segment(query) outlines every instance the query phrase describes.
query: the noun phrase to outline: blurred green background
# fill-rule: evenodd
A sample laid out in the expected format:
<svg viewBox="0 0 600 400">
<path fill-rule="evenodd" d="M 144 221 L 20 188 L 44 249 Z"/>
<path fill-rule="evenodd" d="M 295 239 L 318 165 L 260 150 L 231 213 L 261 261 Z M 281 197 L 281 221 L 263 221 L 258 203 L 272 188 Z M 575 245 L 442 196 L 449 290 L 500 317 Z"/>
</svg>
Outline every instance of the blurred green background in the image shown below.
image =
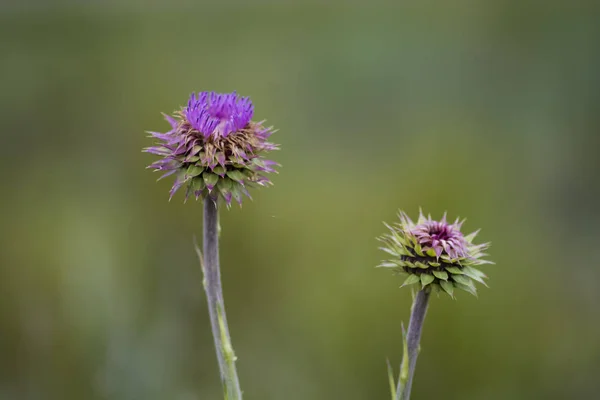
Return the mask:
<svg viewBox="0 0 600 400">
<path fill-rule="evenodd" d="M 191 242 L 201 231 L 202 207 L 179 194 L 168 203 L 169 183 L 144 168 L 156 158 L 140 151 L 152 142 L 143 131 L 168 129 L 160 113 L 177 110 L 194 90 L 234 91 L 253 98 L 256 119 L 266 119 L 280 130 L 271 138 L 283 148 L 272 157 L 283 165 L 273 188 L 253 192 L 254 201 L 222 213 L 222 267 L 228 315 L 245 399 L 389 399 L 385 358 L 397 368 L 401 355 L 401 321 L 408 322 L 411 294 L 398 288 L 402 280 L 374 267 L 384 257 L 374 237 L 386 231 L 381 221 L 393 222 L 400 207 L 416 217 L 419 205 L 435 216 L 467 217 L 466 232 L 481 228 L 480 241 L 491 241 L 490 289 L 480 288 L 479 300 L 461 293 L 457 301 L 434 297 L 426 323 L 413 394 L 413 399 L 592 399 L 600 389 L 599 265 L 595 255 L 600 238 L 598 206 L 600 162 L 600 8 L 593 2 L 445 1 L 397 2 L 187 2 L 95 1 L 49 3 L 40 0 L 0 5 L 0 90 L 2 195 L 0 199 L 0 399 L 5 400 L 189 400 L 222 398 L 199 266 Z"/>
</svg>

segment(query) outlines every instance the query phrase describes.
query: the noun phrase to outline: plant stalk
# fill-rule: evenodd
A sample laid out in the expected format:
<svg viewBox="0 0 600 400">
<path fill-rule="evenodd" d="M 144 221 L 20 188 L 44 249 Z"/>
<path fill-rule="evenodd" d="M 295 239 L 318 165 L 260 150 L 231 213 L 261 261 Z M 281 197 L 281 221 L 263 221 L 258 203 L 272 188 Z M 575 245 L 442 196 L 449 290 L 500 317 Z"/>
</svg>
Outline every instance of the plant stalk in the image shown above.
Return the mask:
<svg viewBox="0 0 600 400">
<path fill-rule="evenodd" d="M 204 278 L 204 286 L 207 298 L 211 324 L 222 382 L 226 400 L 242 400 L 242 394 L 235 364 L 236 359 L 232 346 L 225 311 L 220 272 L 219 259 L 219 232 L 218 209 L 217 202 L 207 198 L 204 202 L 203 237 L 203 250 L 204 258 L 200 255 Z"/>
<path fill-rule="evenodd" d="M 420 340 L 423 326 L 428 306 L 430 294 L 430 290 L 420 290 L 417 294 L 413 302 L 408 330 L 405 339 L 406 343 L 402 361 L 400 377 L 396 393 L 396 400 L 409 400 L 411 392 L 412 384 L 416 366 L 416 363 L 420 347 Z"/>
</svg>

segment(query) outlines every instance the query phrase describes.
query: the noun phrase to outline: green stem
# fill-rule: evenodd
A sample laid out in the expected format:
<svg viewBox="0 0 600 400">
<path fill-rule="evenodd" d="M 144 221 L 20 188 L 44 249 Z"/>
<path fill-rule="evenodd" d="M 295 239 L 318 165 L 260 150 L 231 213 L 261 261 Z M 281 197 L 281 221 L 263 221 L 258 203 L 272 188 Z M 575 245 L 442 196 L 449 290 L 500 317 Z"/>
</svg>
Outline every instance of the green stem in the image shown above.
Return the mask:
<svg viewBox="0 0 600 400">
<path fill-rule="evenodd" d="M 204 255 L 201 259 L 204 276 L 204 285 L 207 297 L 211 324 L 220 372 L 226 400 L 242 400 L 242 394 L 235 364 L 236 358 L 232 346 L 226 318 L 220 273 L 219 258 L 219 228 L 217 203 L 208 198 L 204 202 L 203 251 Z"/>
<path fill-rule="evenodd" d="M 416 363 L 419 351 L 419 345 L 423 326 L 428 306 L 430 294 L 430 290 L 420 290 L 417 294 L 412 305 L 411 314 L 409 325 L 404 342 L 405 344 L 400 376 L 396 393 L 396 400 L 409 400 L 411 392 L 413 378 L 415 373 Z"/>
</svg>

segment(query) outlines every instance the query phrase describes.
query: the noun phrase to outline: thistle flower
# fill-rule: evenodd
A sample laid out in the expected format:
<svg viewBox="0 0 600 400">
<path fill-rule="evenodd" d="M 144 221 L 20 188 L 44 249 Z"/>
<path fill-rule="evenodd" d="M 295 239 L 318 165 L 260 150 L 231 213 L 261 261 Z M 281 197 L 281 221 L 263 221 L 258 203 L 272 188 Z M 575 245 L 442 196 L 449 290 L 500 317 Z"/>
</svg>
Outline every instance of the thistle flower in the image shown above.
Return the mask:
<svg viewBox="0 0 600 400">
<path fill-rule="evenodd" d="M 187 106 L 175 112 L 173 116 L 165 115 L 165 119 L 171 124 L 171 130 L 165 133 L 149 132 L 151 136 L 159 140 L 156 146 L 145 148 L 146 152 L 164 157 L 147 167 L 164 173 L 158 180 L 175 173 L 176 177 L 170 193 L 170 199 L 180 187 L 186 186 L 185 200 L 191 195 L 195 196 L 196 200 L 209 198 L 216 202 L 221 196 L 229 208 L 233 198 L 241 205 L 243 194 L 249 197 L 248 188 L 257 185 L 262 186 L 271 185 L 270 181 L 264 174 L 277 171 L 273 168 L 278 164 L 263 157 L 264 153 L 279 148 L 266 140 L 274 131 L 272 127 L 267 128 L 263 126 L 263 122 L 252 122 L 254 108 L 248 97 L 239 97 L 237 93 L 221 94 L 213 92 L 201 92 L 190 96 Z"/>
<path fill-rule="evenodd" d="M 487 255 L 483 251 L 489 247 L 489 243 L 476 245 L 471 243 L 479 231 L 474 232 L 466 236 L 462 234 L 461 227 L 464 222 L 457 219 L 452 225 L 446 221 L 446 213 L 440 221 L 432 220 L 430 215 L 426 219 L 421 211 L 416 225 L 409 217 L 402 210 L 399 214 L 400 222 L 392 226 L 385 224 L 391 232 L 378 238 L 385 245 L 380 248 L 394 257 L 383 262 L 378 267 L 392 268 L 395 272 L 409 274 L 402 286 L 419 283 L 422 289 L 442 291 L 453 297 L 454 288 L 464 290 L 476 296 L 475 280 L 487 286 L 484 280 L 487 276 L 475 267 L 481 265 L 494 263 L 481 258 Z"/>
</svg>

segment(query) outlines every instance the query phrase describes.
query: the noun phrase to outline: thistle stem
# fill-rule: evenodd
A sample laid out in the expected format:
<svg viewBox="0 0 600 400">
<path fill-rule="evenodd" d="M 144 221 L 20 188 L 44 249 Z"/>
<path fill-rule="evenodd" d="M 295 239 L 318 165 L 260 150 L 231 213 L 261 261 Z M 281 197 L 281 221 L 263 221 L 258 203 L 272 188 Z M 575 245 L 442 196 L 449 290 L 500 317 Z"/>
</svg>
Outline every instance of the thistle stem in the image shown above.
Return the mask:
<svg viewBox="0 0 600 400">
<path fill-rule="evenodd" d="M 203 258 L 202 265 L 204 276 L 204 287 L 206 292 L 211 324 L 220 372 L 226 400 L 242 400 L 242 395 L 235 365 L 236 358 L 233 351 L 225 311 L 220 274 L 219 257 L 219 232 L 218 209 L 216 202 L 208 198 L 204 202 L 203 241 Z"/>
<path fill-rule="evenodd" d="M 430 290 L 425 289 L 418 292 L 413 302 L 408 330 L 406 334 L 406 347 L 407 351 L 403 355 L 402 365 L 408 365 L 408 374 L 401 372 L 401 376 L 399 380 L 396 395 L 396 400 L 409 400 L 411 392 L 413 378 L 415 373 L 416 363 L 419 351 L 421 334 L 428 306 L 430 294 Z M 405 357 L 408 357 L 408 363 L 405 362 Z"/>
</svg>

